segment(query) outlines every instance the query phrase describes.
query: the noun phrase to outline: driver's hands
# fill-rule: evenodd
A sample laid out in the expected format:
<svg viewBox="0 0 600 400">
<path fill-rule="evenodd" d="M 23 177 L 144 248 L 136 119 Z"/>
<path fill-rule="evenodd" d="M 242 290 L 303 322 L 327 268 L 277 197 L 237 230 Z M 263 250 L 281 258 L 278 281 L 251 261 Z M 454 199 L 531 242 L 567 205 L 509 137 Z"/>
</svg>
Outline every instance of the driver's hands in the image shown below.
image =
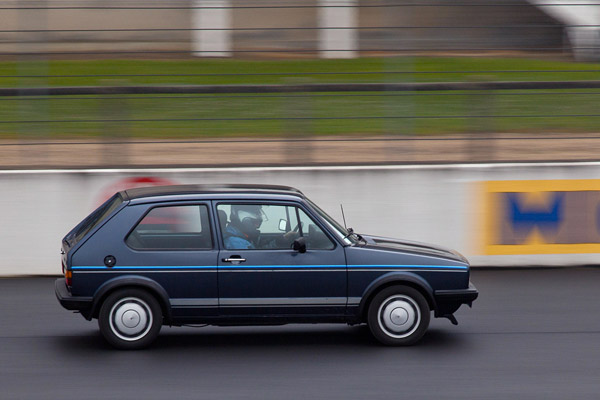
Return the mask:
<svg viewBox="0 0 600 400">
<path fill-rule="evenodd" d="M 290 241 L 298 237 L 298 232 L 293 230 L 284 234 L 283 237 L 286 241 Z"/>
<path fill-rule="evenodd" d="M 291 243 L 295 240 L 295 238 L 299 236 L 298 232 L 297 232 L 293 230 L 285 233 L 275 239 L 277 246 L 284 248 L 285 248 L 289 247 Z"/>
</svg>

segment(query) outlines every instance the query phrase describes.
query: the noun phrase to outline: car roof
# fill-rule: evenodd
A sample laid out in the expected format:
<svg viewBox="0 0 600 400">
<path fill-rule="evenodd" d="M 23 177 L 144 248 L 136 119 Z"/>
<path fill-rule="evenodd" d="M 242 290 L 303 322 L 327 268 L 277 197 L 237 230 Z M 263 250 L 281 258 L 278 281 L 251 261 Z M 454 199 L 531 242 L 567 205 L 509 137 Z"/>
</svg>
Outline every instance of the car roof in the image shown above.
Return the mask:
<svg viewBox="0 0 600 400">
<path fill-rule="evenodd" d="M 230 184 L 217 184 L 199 185 L 182 185 L 154 186 L 135 188 L 129 189 L 119 192 L 124 200 L 144 199 L 146 198 L 164 196 L 191 195 L 197 194 L 200 195 L 213 194 L 217 195 L 222 194 L 247 194 L 251 195 L 255 194 L 286 195 L 291 195 L 304 198 L 303 193 L 297 189 L 292 187 L 279 185 Z"/>
</svg>

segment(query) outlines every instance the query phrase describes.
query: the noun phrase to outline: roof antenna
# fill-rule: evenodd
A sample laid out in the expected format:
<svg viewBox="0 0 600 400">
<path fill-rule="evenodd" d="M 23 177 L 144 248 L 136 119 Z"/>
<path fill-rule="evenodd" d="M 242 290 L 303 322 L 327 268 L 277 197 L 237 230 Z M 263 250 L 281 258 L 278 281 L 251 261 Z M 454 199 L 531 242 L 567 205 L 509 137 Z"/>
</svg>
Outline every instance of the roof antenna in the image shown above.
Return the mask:
<svg viewBox="0 0 600 400">
<path fill-rule="evenodd" d="M 347 228 L 344 212 L 343 206 L 344 205 L 340 204 L 341 210 L 342 215 L 344 224 L 344 227 L 347 231 Z"/>
</svg>

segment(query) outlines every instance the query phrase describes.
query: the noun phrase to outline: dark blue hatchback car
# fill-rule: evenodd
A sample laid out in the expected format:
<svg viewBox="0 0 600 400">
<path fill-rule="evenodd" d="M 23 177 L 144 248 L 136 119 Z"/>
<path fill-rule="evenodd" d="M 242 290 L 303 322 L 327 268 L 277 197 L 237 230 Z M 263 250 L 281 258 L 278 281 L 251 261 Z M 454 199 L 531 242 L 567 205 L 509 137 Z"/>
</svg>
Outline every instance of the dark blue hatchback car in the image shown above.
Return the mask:
<svg viewBox="0 0 600 400">
<path fill-rule="evenodd" d="M 471 305 L 479 293 L 469 281 L 469 263 L 460 253 L 424 244 L 358 234 L 340 225 L 296 189 L 282 186 L 223 185 L 219 186 L 185 185 L 131 189 L 117 193 L 74 228 L 62 241 L 62 266 L 65 277 L 55 282 L 56 297 L 65 309 L 78 311 L 87 319 L 97 318 L 101 332 L 108 342 L 119 348 L 139 348 L 149 345 L 157 336 L 162 325 L 206 324 L 233 325 L 335 322 L 353 324 L 367 323 L 374 337 L 386 345 L 409 345 L 419 341 L 428 327 L 432 310 L 435 317 L 445 317 L 456 323 L 453 313 L 463 304 Z"/>
</svg>

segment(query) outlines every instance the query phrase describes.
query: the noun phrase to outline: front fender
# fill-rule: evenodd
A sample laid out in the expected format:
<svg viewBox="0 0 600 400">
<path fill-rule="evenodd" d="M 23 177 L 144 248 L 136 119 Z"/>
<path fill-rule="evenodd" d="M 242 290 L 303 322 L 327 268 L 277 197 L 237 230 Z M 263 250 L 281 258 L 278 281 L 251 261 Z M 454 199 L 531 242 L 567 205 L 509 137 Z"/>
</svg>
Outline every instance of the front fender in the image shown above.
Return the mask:
<svg viewBox="0 0 600 400">
<path fill-rule="evenodd" d="M 126 287 L 135 287 L 145 289 L 155 295 L 161 306 L 163 313 L 163 317 L 166 322 L 171 322 L 171 310 L 169 296 L 165 289 L 155 281 L 147 277 L 135 275 L 124 275 L 109 280 L 102 284 L 94 293 L 92 307 L 88 319 L 98 315 L 99 310 L 104 300 L 109 293 L 119 288 Z"/>
<path fill-rule="evenodd" d="M 363 293 L 359 307 L 359 315 L 363 315 L 372 297 L 382 288 L 396 284 L 403 284 L 414 288 L 418 290 L 423 294 L 431 309 L 436 311 L 437 307 L 434 295 L 434 291 L 427 281 L 414 273 L 397 271 L 388 273 L 381 276 L 369 284 Z"/>
</svg>

